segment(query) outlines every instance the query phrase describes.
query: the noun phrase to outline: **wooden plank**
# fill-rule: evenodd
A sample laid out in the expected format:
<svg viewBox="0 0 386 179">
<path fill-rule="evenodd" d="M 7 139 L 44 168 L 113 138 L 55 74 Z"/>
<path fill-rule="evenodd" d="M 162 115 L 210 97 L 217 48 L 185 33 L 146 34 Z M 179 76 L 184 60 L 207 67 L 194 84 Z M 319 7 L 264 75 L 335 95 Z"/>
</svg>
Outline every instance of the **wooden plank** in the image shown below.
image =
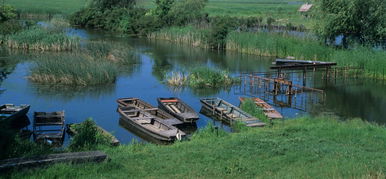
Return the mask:
<svg viewBox="0 0 386 179">
<path fill-rule="evenodd" d="M 0 161 L 0 171 L 11 170 L 9 169 L 16 168 L 25 168 L 36 167 L 50 164 L 66 162 L 76 163 L 95 162 L 100 162 L 104 161 L 107 157 L 108 156 L 104 153 L 100 151 L 90 151 L 88 152 L 80 152 L 68 153 L 54 154 L 39 156 L 24 158 L 16 158 L 8 159 Z"/>
<path fill-rule="evenodd" d="M 181 113 L 181 111 L 174 105 L 168 105 L 177 113 Z"/>
</svg>

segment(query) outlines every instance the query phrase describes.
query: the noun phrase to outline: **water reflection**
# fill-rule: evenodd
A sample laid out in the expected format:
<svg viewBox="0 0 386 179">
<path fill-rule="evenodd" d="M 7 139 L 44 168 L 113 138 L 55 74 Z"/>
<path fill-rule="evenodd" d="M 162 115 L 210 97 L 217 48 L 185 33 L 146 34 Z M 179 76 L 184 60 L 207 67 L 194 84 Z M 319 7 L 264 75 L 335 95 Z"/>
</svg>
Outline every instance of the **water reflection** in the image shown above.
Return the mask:
<svg viewBox="0 0 386 179">
<path fill-rule="evenodd" d="M 62 100 L 63 101 L 71 101 L 71 100 L 76 98 L 77 99 L 98 98 L 105 95 L 112 95 L 115 89 L 115 84 L 100 85 L 94 86 L 76 86 L 54 85 L 47 85 L 33 84 L 32 82 L 31 86 L 37 96 L 42 98 L 51 99 L 53 98 Z"/>
</svg>

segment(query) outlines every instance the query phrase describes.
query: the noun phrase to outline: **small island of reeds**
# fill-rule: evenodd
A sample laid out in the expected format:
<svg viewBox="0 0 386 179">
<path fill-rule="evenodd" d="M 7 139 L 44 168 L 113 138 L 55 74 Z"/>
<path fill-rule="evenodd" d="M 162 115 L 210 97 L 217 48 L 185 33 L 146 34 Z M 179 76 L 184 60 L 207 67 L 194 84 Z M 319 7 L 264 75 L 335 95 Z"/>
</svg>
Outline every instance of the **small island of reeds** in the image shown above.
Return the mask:
<svg viewBox="0 0 386 179">
<path fill-rule="evenodd" d="M 223 87 L 230 86 L 236 82 L 238 80 L 230 76 L 228 72 L 224 71 L 217 70 L 207 67 L 197 67 L 199 68 L 195 68 L 187 74 L 185 74 L 181 72 L 173 72 L 169 75 L 166 77 L 167 81 L 167 85 L 168 84 L 172 86 L 187 86 L 195 88 L 208 87 Z"/>
</svg>

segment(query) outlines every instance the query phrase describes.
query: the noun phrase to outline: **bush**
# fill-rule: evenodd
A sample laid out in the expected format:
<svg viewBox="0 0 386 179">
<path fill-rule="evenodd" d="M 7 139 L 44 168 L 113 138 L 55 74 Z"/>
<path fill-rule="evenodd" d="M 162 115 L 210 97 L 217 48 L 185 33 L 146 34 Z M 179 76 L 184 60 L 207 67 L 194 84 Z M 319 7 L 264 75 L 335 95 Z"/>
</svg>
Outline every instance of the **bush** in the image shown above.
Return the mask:
<svg viewBox="0 0 386 179">
<path fill-rule="evenodd" d="M 207 38 L 208 44 L 211 49 L 221 50 L 226 48 L 226 42 L 227 36 L 229 32 L 231 25 L 225 18 L 220 18 L 219 20 L 212 23 L 212 25 L 211 29 L 206 38 Z"/>
<path fill-rule="evenodd" d="M 16 17 L 16 11 L 12 6 L 8 5 L 3 5 L 1 6 L 0 4 L 0 23 L 3 22 L 13 19 Z"/>
<path fill-rule="evenodd" d="M 94 121 L 90 118 L 88 119 L 77 126 L 77 133 L 72 139 L 69 148 L 72 151 L 74 151 L 95 150 L 96 149 L 98 145 L 106 145 L 106 146 L 110 145 L 110 141 L 108 137 L 103 135 L 99 132 L 97 127 Z"/>
</svg>

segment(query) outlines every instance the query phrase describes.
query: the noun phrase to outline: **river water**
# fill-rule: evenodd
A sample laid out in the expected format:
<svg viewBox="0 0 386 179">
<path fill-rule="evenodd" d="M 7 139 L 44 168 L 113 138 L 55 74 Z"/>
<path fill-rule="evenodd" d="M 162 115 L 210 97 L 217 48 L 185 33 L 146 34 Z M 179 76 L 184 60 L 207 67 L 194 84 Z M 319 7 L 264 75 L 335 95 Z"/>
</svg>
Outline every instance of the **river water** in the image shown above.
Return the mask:
<svg viewBox="0 0 386 179">
<path fill-rule="evenodd" d="M 178 89 L 168 87 L 164 82 L 164 74 L 174 71 L 187 71 L 193 67 L 206 66 L 229 71 L 232 75 L 237 76 L 241 73 L 269 71 L 269 67 L 275 59 L 266 57 L 227 52 L 215 52 L 188 46 L 176 45 L 170 42 L 131 38 L 85 31 L 71 31 L 85 38 L 92 40 L 101 40 L 127 44 L 127 50 L 134 49 L 140 57 L 140 63 L 134 66 L 130 73 L 121 74 L 115 84 L 95 87 L 87 87 L 65 88 L 52 85 L 41 85 L 30 82 L 26 77 L 30 75 L 30 70 L 34 63 L 27 52 L 14 51 L 10 52 L 6 49 L 0 49 L 0 69 L 5 75 L 0 81 L 0 103 L 30 104 L 31 108 L 28 115 L 31 120 L 34 111 L 55 111 L 64 110 L 66 115 L 66 123 L 76 123 L 84 121 L 87 117 L 92 117 L 98 125 L 111 132 L 123 143 L 128 143 L 134 140 L 143 141 L 143 137 L 119 124 L 119 116 L 116 111 L 117 107 L 115 100 L 121 97 L 138 97 L 156 106 L 156 98 L 175 96 L 180 98 L 193 107 L 196 111 L 200 111 L 201 106 L 198 99 L 206 97 L 220 97 L 235 105 L 239 105 L 238 97 L 246 95 L 237 85 L 233 87 L 224 89 L 192 89 L 188 88 Z M 340 82 L 325 81 L 315 77 L 308 79 L 307 85 L 325 90 L 323 102 L 319 103 L 309 102 L 308 98 L 314 98 L 313 95 L 298 96 L 294 101 L 300 103 L 305 100 L 304 105 L 306 109 L 296 109 L 275 104 L 269 101 L 272 105 L 288 119 L 304 115 L 313 115 L 324 114 L 338 116 L 344 119 L 357 117 L 380 124 L 386 124 L 386 86 L 384 81 L 362 80 Z M 193 132 L 196 128 L 201 128 L 210 123 L 222 127 L 226 130 L 230 130 L 229 127 L 217 121 L 200 114 L 200 119 L 195 126 L 185 129 Z"/>
</svg>

